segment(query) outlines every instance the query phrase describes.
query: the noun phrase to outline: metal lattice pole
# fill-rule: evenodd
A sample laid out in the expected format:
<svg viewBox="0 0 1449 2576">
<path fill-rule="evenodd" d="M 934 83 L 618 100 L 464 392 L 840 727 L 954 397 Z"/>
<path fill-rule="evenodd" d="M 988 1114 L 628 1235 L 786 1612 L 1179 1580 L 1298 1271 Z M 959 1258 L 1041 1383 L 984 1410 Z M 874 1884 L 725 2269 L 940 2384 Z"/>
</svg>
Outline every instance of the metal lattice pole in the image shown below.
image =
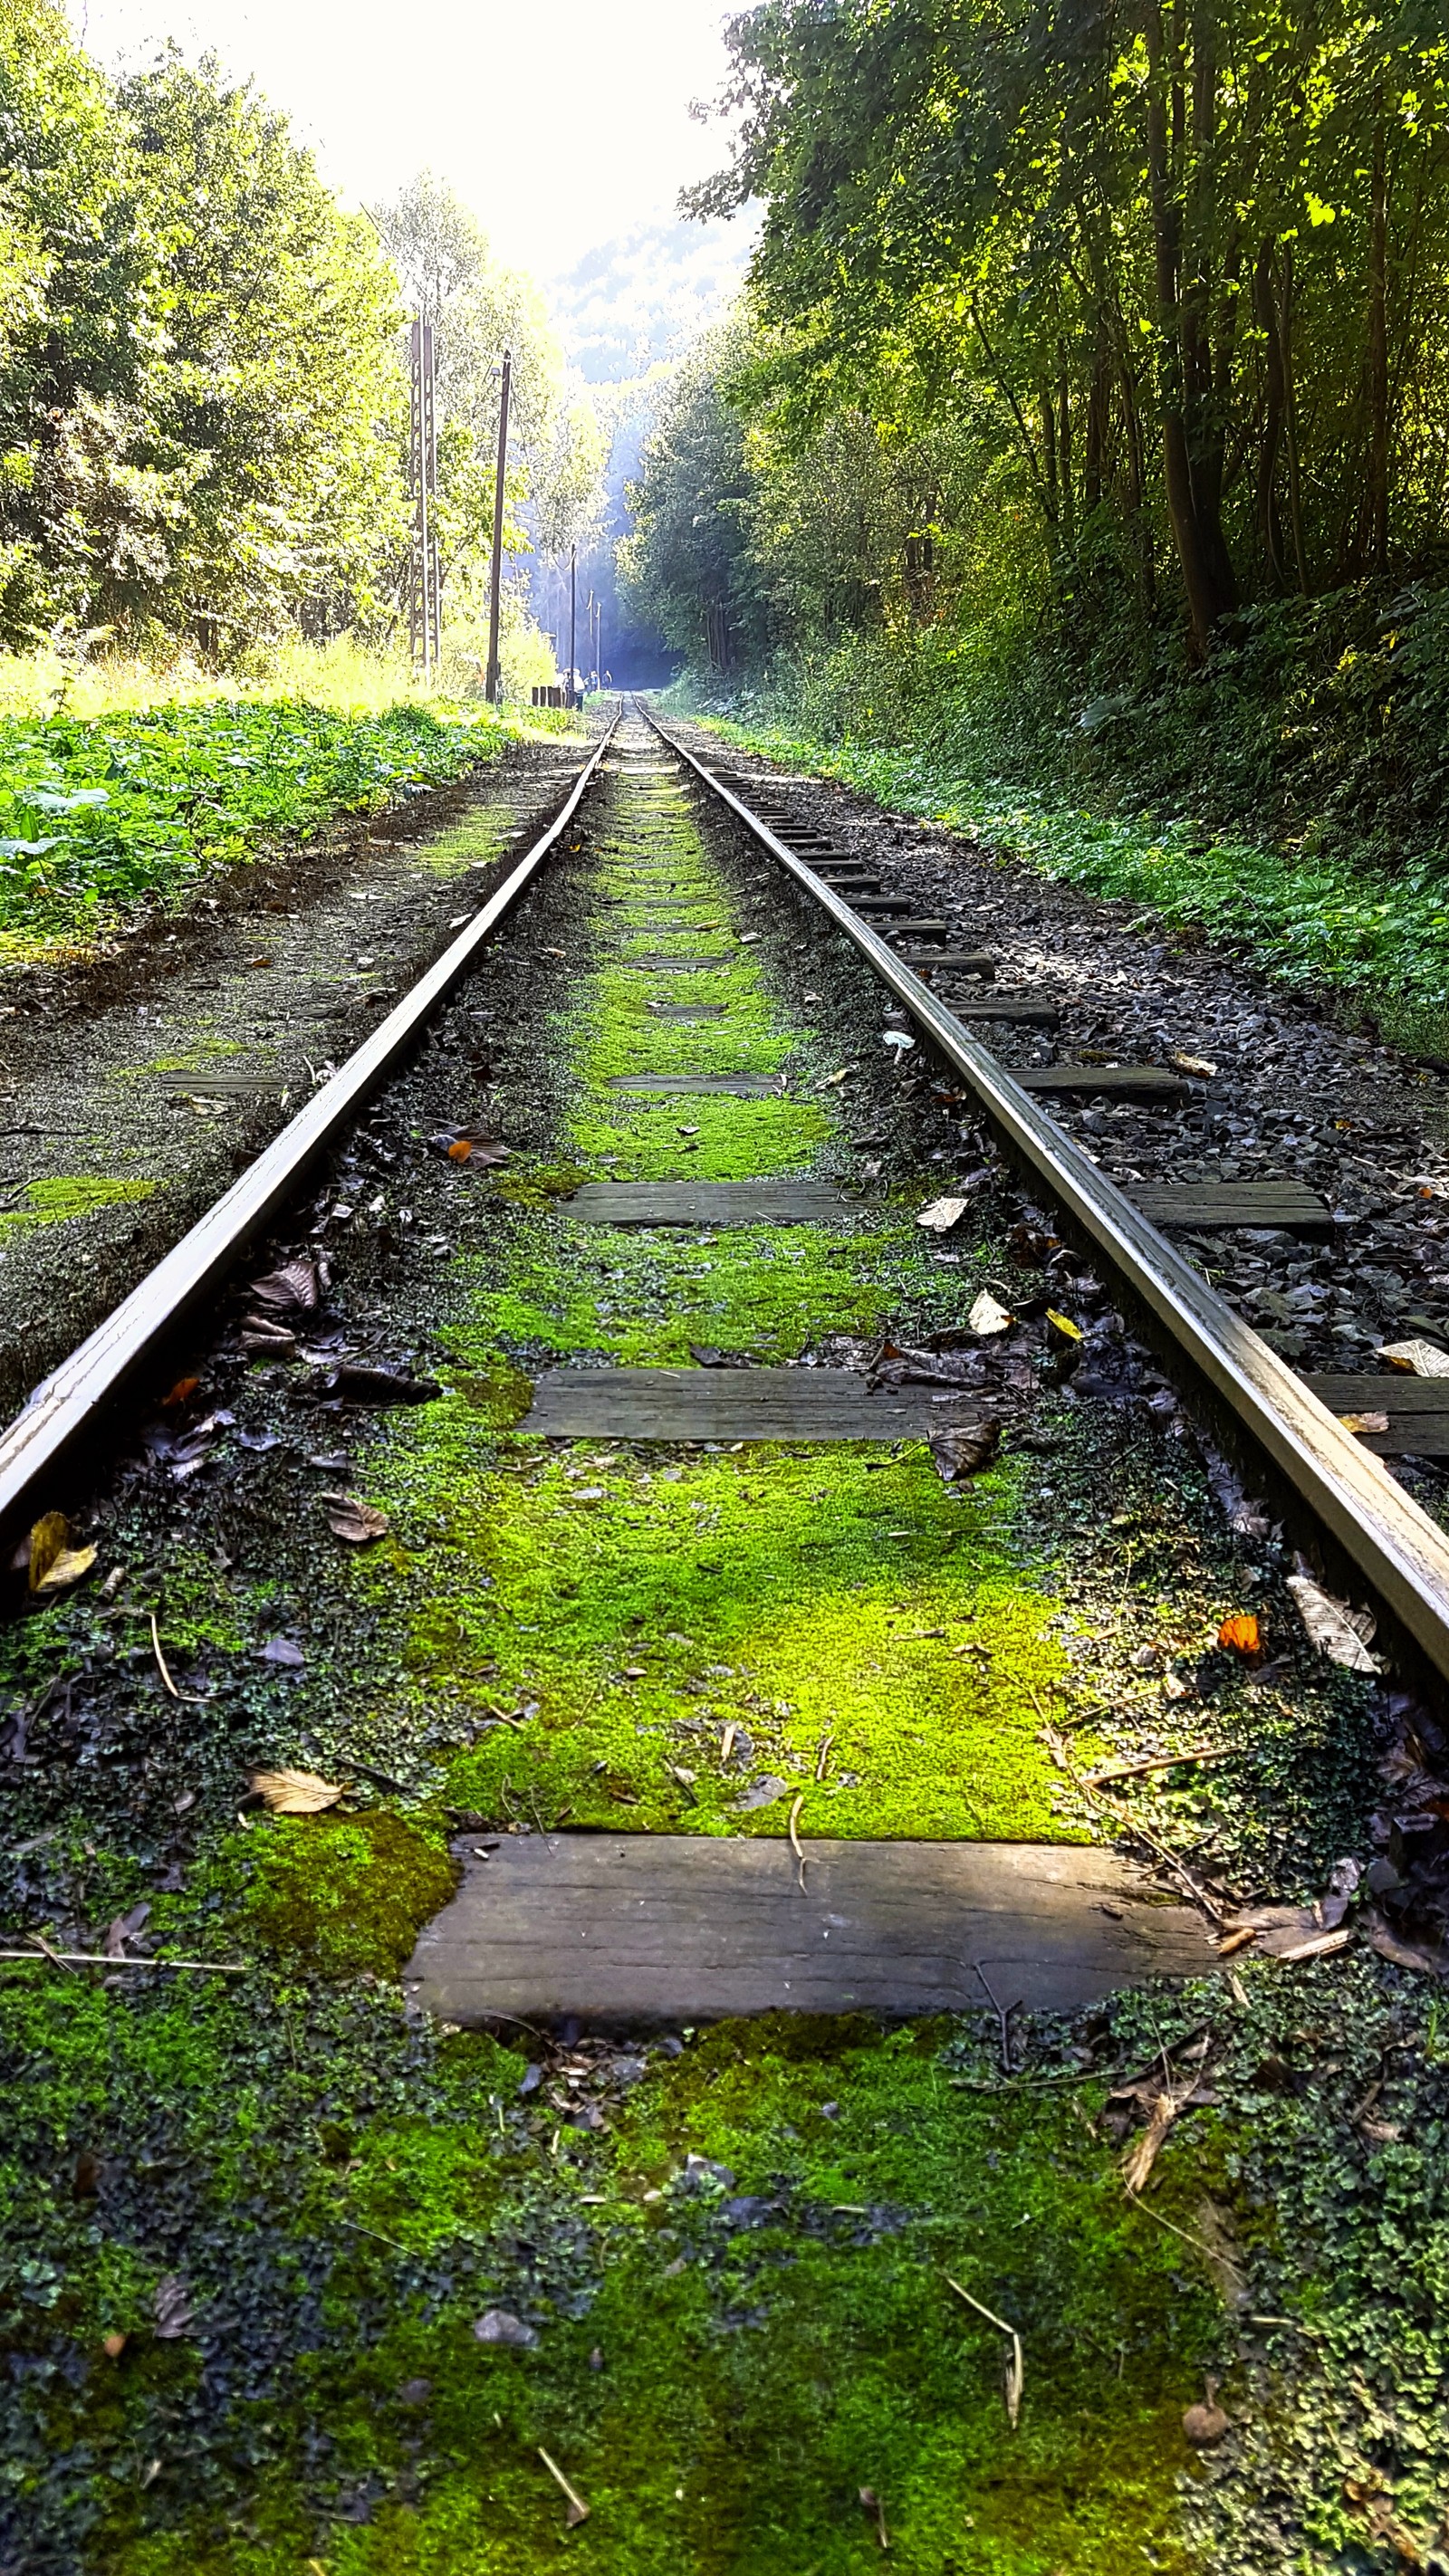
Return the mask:
<svg viewBox="0 0 1449 2576">
<path fill-rule="evenodd" d="M 413 523 L 410 574 L 409 629 L 411 658 L 422 666 L 426 680 L 435 674 L 441 655 L 440 571 L 436 529 L 437 460 L 434 338 L 432 326 L 418 317 L 412 323 L 410 337 L 411 377 L 409 475 L 413 504 Z"/>
</svg>

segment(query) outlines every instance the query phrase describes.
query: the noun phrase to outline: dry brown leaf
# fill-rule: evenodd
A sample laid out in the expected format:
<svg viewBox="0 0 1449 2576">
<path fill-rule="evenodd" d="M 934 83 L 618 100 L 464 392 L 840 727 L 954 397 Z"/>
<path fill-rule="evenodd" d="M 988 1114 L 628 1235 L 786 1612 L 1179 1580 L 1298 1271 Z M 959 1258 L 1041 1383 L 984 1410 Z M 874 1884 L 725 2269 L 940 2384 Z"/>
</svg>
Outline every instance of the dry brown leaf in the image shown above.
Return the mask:
<svg viewBox="0 0 1449 2576">
<path fill-rule="evenodd" d="M 186 1376 L 177 1380 L 161 1401 L 163 1409 L 180 1407 L 189 1401 L 198 1391 L 201 1380 L 195 1376 Z"/>
<path fill-rule="evenodd" d="M 1123 2168 L 1125 2188 L 1132 2197 L 1140 2194 L 1149 2179 L 1162 2144 L 1181 2106 L 1177 2098 L 1167 2091 L 1158 2093 L 1153 2100 L 1147 2126 L 1130 2151 Z"/>
<path fill-rule="evenodd" d="M 1253 1613 L 1230 1614 L 1220 1627 L 1217 1641 L 1220 1646 L 1232 1649 L 1246 1656 L 1257 1654 L 1262 1646 L 1258 1620 Z"/>
<path fill-rule="evenodd" d="M 282 1310 L 296 1309 L 310 1311 L 318 1305 L 320 1290 L 316 1265 L 310 1257 L 300 1256 L 279 1266 L 277 1270 L 251 1283 L 250 1294 L 266 1306 Z"/>
<path fill-rule="evenodd" d="M 71 1549 L 69 1524 L 62 1513 L 53 1512 L 42 1517 L 30 1531 L 28 1558 L 28 1586 L 32 1595 L 58 1591 L 78 1581 L 95 1564 L 96 1547 Z"/>
<path fill-rule="evenodd" d="M 1202 1078 L 1210 1078 L 1216 1075 L 1218 1067 L 1215 1062 L 1185 1051 L 1174 1051 L 1170 1058 L 1171 1064 L 1179 1071 Z"/>
<path fill-rule="evenodd" d="M 129 2339 L 128 2332 L 115 2330 L 105 2334 L 102 2338 L 101 2348 L 108 2358 L 113 2360 L 118 2359 L 124 2350 Z"/>
<path fill-rule="evenodd" d="M 249 1784 L 253 1793 L 260 1795 L 268 1809 L 275 1813 L 295 1815 L 320 1813 L 335 1805 L 345 1793 L 346 1784 L 332 1784 L 309 1772 L 284 1768 L 274 1771 L 259 1771 L 251 1775 Z"/>
<path fill-rule="evenodd" d="M 1387 1432 L 1389 1425 L 1388 1415 L 1385 1411 L 1371 1410 L 1359 1412 L 1346 1412 L 1337 1417 L 1341 1426 L 1355 1435 Z"/>
<path fill-rule="evenodd" d="M 1440 1955 L 1426 1948 L 1406 1942 L 1399 1938 L 1381 1916 L 1375 1914 L 1369 1919 L 1368 1936 L 1370 1947 L 1380 1956 L 1394 1964 L 1423 1974 L 1444 1975 L 1444 1962 Z"/>
<path fill-rule="evenodd" d="M 1380 1346 L 1374 1355 L 1388 1361 L 1391 1367 L 1399 1371 L 1425 1377 L 1449 1377 L 1449 1353 L 1422 1339 L 1409 1339 L 1395 1344 Z"/>
<path fill-rule="evenodd" d="M 968 1318 L 968 1328 L 978 1336 L 987 1337 L 996 1335 L 1008 1330 L 1014 1318 L 989 1292 L 982 1291 L 975 1300 Z"/>
<path fill-rule="evenodd" d="M 960 1220 L 966 1211 L 968 1201 L 964 1198 L 947 1195 L 935 1200 L 919 1212 L 916 1221 L 919 1227 L 941 1234 L 950 1231 Z"/>
<path fill-rule="evenodd" d="M 1300 1573 L 1287 1578 L 1288 1588 L 1293 1595 L 1311 1643 L 1342 1668 L 1373 1673 L 1380 1669 L 1379 1661 L 1367 1650 L 1377 1624 L 1371 1611 L 1355 1611 L 1325 1591 L 1308 1576 Z"/>
<path fill-rule="evenodd" d="M 999 1446 L 1000 1426 L 994 1419 L 976 1423 L 944 1427 L 932 1436 L 929 1443 L 932 1457 L 943 1480 L 951 1484 L 973 1474 L 993 1460 Z"/>
<path fill-rule="evenodd" d="M 388 1531 L 390 1524 L 388 1516 L 376 1508 L 349 1495 L 329 1493 L 320 1498 L 328 1507 L 328 1524 L 334 1535 L 350 1544 L 360 1545 L 375 1541 Z"/>
</svg>

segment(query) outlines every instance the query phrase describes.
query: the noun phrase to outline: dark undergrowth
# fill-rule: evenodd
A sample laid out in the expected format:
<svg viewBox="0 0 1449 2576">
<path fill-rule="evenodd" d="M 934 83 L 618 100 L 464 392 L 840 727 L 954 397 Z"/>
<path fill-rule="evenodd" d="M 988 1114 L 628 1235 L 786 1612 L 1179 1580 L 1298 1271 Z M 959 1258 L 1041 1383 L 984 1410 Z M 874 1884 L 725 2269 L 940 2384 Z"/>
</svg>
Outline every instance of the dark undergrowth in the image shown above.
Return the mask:
<svg viewBox="0 0 1449 2576">
<path fill-rule="evenodd" d="M 865 642 L 784 658 L 766 681 L 728 690 L 685 682 L 678 695 L 758 750 L 850 780 L 888 803 L 965 829 L 1048 875 L 1142 906 L 1145 919 L 1204 930 L 1286 984 L 1332 997 L 1347 1016 L 1418 1048 L 1449 1053 L 1449 617 L 1449 589 L 1363 584 L 1323 599 L 1283 601 L 1243 611 L 1225 630 L 1207 668 L 1194 671 L 1166 633 L 1094 617 L 1087 583 L 1039 632 L 1015 625 Z"/>
</svg>

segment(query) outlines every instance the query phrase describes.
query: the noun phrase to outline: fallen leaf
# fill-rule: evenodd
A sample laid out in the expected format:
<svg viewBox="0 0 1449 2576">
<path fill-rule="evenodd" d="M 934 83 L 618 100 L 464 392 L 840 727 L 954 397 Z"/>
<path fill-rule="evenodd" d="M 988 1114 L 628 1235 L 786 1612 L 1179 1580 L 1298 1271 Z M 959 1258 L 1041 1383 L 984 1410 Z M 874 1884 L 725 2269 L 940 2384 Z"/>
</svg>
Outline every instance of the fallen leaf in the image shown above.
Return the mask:
<svg viewBox="0 0 1449 2576">
<path fill-rule="evenodd" d="M 1337 1417 L 1341 1426 L 1354 1435 L 1388 1432 L 1389 1424 L 1388 1413 L 1381 1411 L 1345 1412 Z"/>
<path fill-rule="evenodd" d="M 1182 1072 L 1202 1078 L 1210 1078 L 1216 1075 L 1218 1068 L 1217 1064 L 1203 1057 L 1184 1051 L 1176 1051 L 1171 1054 L 1170 1061 L 1174 1068 Z"/>
<path fill-rule="evenodd" d="M 1373 1673 L 1380 1669 L 1379 1661 L 1367 1650 L 1376 1628 L 1375 1616 L 1367 1610 L 1355 1611 L 1329 1594 L 1304 1573 L 1287 1577 L 1288 1588 L 1293 1595 L 1310 1641 L 1332 1661 L 1346 1669 Z"/>
<path fill-rule="evenodd" d="M 1230 2420 L 1217 2402 L 1217 2382 L 1210 2377 L 1205 2380 L 1205 2400 L 1188 2407 L 1182 2418 L 1183 2430 L 1188 2441 L 1198 2448 L 1213 2447 L 1222 2440 L 1230 2429 Z"/>
<path fill-rule="evenodd" d="M 1057 1310 L 1048 1307 L 1046 1319 L 1053 1328 L 1071 1341 L 1080 1342 L 1084 1339 L 1083 1330 L 1073 1320 Z"/>
<path fill-rule="evenodd" d="M 1000 1424 L 992 1418 L 975 1424 L 944 1428 L 933 1435 L 930 1441 L 931 1455 L 943 1480 L 950 1483 L 974 1474 L 991 1461 L 999 1446 Z"/>
<path fill-rule="evenodd" d="M 1426 1377 L 1449 1377 L 1449 1353 L 1422 1339 L 1410 1339 L 1398 1343 L 1378 1347 L 1374 1355 L 1387 1361 L 1394 1370 Z"/>
<path fill-rule="evenodd" d="M 197 1376 L 181 1377 L 161 1400 L 163 1409 L 178 1407 L 188 1402 L 198 1391 L 200 1380 Z"/>
<path fill-rule="evenodd" d="M 328 1506 L 328 1525 L 335 1536 L 351 1544 L 360 1545 L 374 1541 L 386 1533 L 390 1525 L 387 1515 L 374 1507 L 349 1496 L 341 1494 L 324 1494 L 321 1498 Z"/>
<path fill-rule="evenodd" d="M 1136 2197 L 1143 2190 L 1155 2164 L 1160 2148 L 1181 2106 L 1176 2097 L 1166 2091 L 1155 2094 L 1146 2127 L 1129 2152 L 1123 2167 L 1124 2184 L 1129 2195 Z"/>
<path fill-rule="evenodd" d="M 963 1197 L 944 1196 L 932 1202 L 918 1214 L 916 1222 L 921 1227 L 941 1234 L 949 1231 L 958 1223 L 966 1211 L 968 1203 Z"/>
<path fill-rule="evenodd" d="M 111 2331 L 102 2337 L 101 2349 L 110 2360 L 118 2359 L 124 2350 L 129 2338 L 126 2331 Z"/>
<path fill-rule="evenodd" d="M 269 1639 L 260 1650 L 260 1659 L 274 1665 L 292 1669 L 301 1668 L 305 1661 L 303 1650 L 291 1640 L 283 1637 Z"/>
<path fill-rule="evenodd" d="M 1444 1974 L 1444 1961 L 1440 1955 L 1428 1949 L 1402 1941 L 1391 1929 L 1382 1916 L 1376 1914 L 1370 1917 L 1368 1929 L 1368 1943 L 1376 1954 L 1394 1964 L 1423 1974 L 1440 1975 Z"/>
<path fill-rule="evenodd" d="M 268 1809 L 275 1813 L 293 1815 L 321 1813 L 335 1805 L 345 1793 L 345 1785 L 332 1784 L 309 1772 L 287 1769 L 259 1771 L 251 1775 L 249 1785 L 253 1793 L 260 1795 Z"/>
<path fill-rule="evenodd" d="M 767 1775 L 748 1784 L 734 1804 L 741 1812 L 751 1812 L 773 1803 L 790 1793 L 789 1784 L 773 1775 Z"/>
<path fill-rule="evenodd" d="M 166 2275 L 158 2282 L 154 2295 L 155 2332 L 160 2340 L 177 2340 L 186 2333 L 193 2320 L 194 2311 L 192 2294 L 185 2282 L 177 2275 Z"/>
<path fill-rule="evenodd" d="M 1245 1656 L 1256 1655 L 1261 1649 L 1261 1638 L 1257 1616 L 1249 1613 L 1230 1614 L 1220 1626 L 1217 1643 L 1222 1647 L 1230 1648 Z"/>
<path fill-rule="evenodd" d="M 1008 1330 L 1015 1318 L 988 1292 L 982 1291 L 977 1297 L 970 1311 L 968 1325 L 971 1331 L 981 1337 L 993 1336 Z"/>
<path fill-rule="evenodd" d="M 264 1305 L 283 1310 L 293 1309 L 310 1311 L 318 1305 L 320 1288 L 316 1265 L 309 1256 L 300 1256 L 279 1266 L 277 1270 L 251 1283 L 250 1294 Z"/>
<path fill-rule="evenodd" d="M 69 1526 L 64 1514 L 53 1512 L 42 1517 L 31 1529 L 28 1550 L 28 1587 L 32 1594 L 57 1591 L 79 1580 L 94 1564 L 97 1552 L 95 1546 L 77 1550 L 71 1548 Z"/>
<path fill-rule="evenodd" d="M 509 2311 L 492 2308 L 475 2320 L 473 2329 L 476 2339 L 485 2344 L 525 2348 L 536 2346 L 539 2340 L 537 2331 Z"/>
</svg>

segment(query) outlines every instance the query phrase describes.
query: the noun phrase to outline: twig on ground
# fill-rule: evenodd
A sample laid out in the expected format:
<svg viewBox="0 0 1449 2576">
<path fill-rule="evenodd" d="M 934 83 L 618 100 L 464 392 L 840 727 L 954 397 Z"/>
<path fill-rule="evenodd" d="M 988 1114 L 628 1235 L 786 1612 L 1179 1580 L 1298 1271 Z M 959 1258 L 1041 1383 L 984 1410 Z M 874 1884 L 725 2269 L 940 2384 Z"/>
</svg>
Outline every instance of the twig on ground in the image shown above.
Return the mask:
<svg viewBox="0 0 1449 2576">
<path fill-rule="evenodd" d="M 1005 2398 L 1009 2422 L 1013 2431 L 1017 2428 L 1024 2385 L 1024 2354 L 1020 2334 L 1015 2328 L 987 2308 L 950 2275 L 943 2275 L 949 2286 L 965 2303 L 990 2324 L 1010 2339 L 1011 2356 L 1006 2369 Z"/>
<path fill-rule="evenodd" d="M 789 1839 L 798 1864 L 798 1886 L 802 1895 L 806 1893 L 805 1880 L 806 1859 L 798 1836 L 798 1821 L 804 1802 L 803 1793 L 797 1794 L 791 1809 L 788 1824 Z"/>
<path fill-rule="evenodd" d="M 66 1952 L 58 1952 L 36 1935 L 37 1949 L 0 1950 L 0 1961 L 39 1963 L 42 1956 L 57 1966 L 99 1965 L 109 1969 L 164 1970 L 229 1974 L 252 1973 L 250 1962 L 216 1962 L 160 1956 L 150 1957 Z"/>
<path fill-rule="evenodd" d="M 1019 1999 L 1003 2009 L 979 1961 L 972 1963 L 975 1972 L 983 1986 L 999 2022 L 1002 2073 L 1009 2075 L 1013 2072 L 1010 2049 L 1010 2018 L 1020 2007 Z"/>
<path fill-rule="evenodd" d="M 1082 1776 L 1082 1786 L 1091 1789 L 1109 1781 L 1131 1778 L 1184 1765 L 1198 1765 L 1230 1758 L 1244 1748 L 1235 1746 L 1202 1747 L 1125 1764 L 1113 1765 Z"/>
<path fill-rule="evenodd" d="M 165 1691 L 174 1699 L 179 1700 L 181 1696 L 172 1678 L 162 1649 L 156 1612 L 153 1608 L 150 1614 L 151 1635 L 155 1660 Z"/>
<path fill-rule="evenodd" d="M 569 2509 L 567 2521 L 570 2528 L 590 2517 L 590 2509 L 543 2445 L 537 2445 L 538 2455 L 568 2500 Z"/>
</svg>

